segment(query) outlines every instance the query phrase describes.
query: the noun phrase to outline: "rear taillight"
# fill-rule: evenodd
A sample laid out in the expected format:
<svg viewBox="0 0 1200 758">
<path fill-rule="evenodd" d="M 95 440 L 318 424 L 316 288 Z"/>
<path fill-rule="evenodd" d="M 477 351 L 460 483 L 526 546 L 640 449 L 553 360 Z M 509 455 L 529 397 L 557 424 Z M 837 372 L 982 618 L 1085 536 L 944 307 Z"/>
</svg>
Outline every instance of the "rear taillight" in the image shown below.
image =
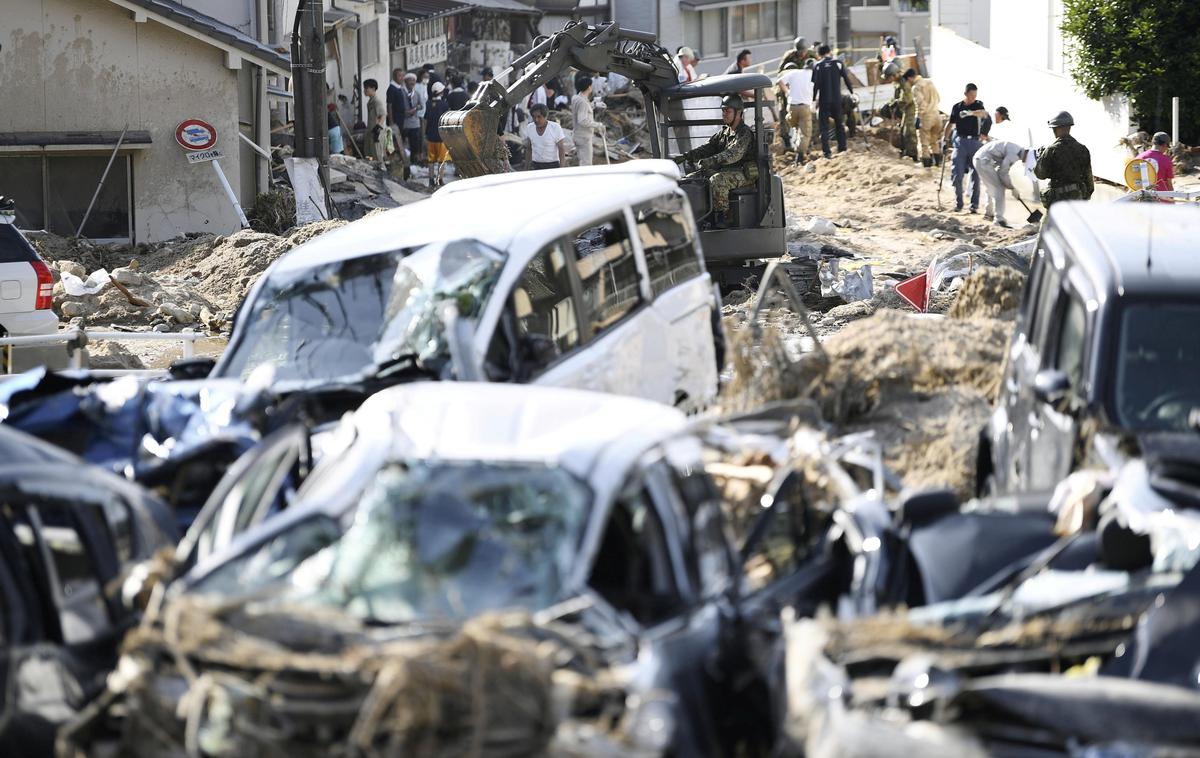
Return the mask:
<svg viewBox="0 0 1200 758">
<path fill-rule="evenodd" d="M 36 260 L 31 262 L 37 277 L 37 294 L 35 302 L 35 310 L 47 310 L 52 308 L 53 300 L 53 276 L 48 266 L 40 260 Z"/>
</svg>

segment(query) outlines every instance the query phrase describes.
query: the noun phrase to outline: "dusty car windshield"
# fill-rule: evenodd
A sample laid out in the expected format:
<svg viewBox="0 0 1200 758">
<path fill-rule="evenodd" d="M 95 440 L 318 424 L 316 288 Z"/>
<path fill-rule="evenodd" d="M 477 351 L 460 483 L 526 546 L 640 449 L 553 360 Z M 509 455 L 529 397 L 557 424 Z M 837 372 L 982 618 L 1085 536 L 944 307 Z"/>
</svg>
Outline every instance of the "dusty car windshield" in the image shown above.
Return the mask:
<svg viewBox="0 0 1200 758">
<path fill-rule="evenodd" d="M 462 619 L 493 608 L 542 608 L 557 600 L 575 560 L 590 501 L 589 489 L 566 471 L 545 466 L 415 462 L 390 465 L 378 473 L 363 493 L 350 525 L 342 534 L 317 540 L 293 537 L 309 528 L 304 521 L 251 553 L 217 569 L 196 586 L 197 591 L 233 595 L 268 595 L 273 602 L 340 608 L 371 622 L 389 624 L 415 620 Z"/>
<path fill-rule="evenodd" d="M 461 318 L 475 318 L 486 302 L 502 266 L 504 255 L 474 240 L 455 240 L 430 244 L 415 250 L 400 250 L 343 260 L 271 276 L 248 307 L 240 339 L 232 345 L 218 376 L 245 378 L 262 364 L 274 365 L 276 381 L 305 384 L 362 378 L 404 361 L 428 374 L 439 377 L 449 358 L 443 319 L 445 305 L 454 303 Z"/>
<path fill-rule="evenodd" d="M 1200 409 L 1200 333 L 1195 326 L 1200 320 L 1200 303 L 1166 303 L 1133 304 L 1126 308 L 1122 317 L 1115 391 L 1117 418 L 1122 427 L 1142 431 L 1188 430 L 1193 409 Z"/>
</svg>

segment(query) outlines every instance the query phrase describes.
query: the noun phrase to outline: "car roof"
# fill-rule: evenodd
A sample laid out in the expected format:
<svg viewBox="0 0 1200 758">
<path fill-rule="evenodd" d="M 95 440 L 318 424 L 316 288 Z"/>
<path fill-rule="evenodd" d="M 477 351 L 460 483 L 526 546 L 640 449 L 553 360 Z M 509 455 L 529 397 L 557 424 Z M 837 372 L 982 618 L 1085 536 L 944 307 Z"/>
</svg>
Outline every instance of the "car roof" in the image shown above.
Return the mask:
<svg viewBox="0 0 1200 758">
<path fill-rule="evenodd" d="M 674 190 L 679 171 L 672 161 L 647 160 L 609 166 L 512 173 L 457 181 L 427 199 L 363 219 L 320 236 L 281 257 L 272 269 L 273 273 L 288 272 L 376 253 L 422 246 L 433 242 L 451 239 L 476 239 L 499 250 L 508 250 L 514 239 L 524 232 L 558 236 L 557 228 L 587 223 L 603 206 L 618 206 L 642 197 Z"/>
<path fill-rule="evenodd" d="M 1193 205 L 1131 202 L 1106 203 L 1067 202 L 1053 206 L 1050 220 L 1099 295 L 1103 297 L 1149 294 L 1183 294 L 1200 297 L 1200 257 L 1196 253 L 1196 240 L 1200 238 L 1200 209 Z"/>
<path fill-rule="evenodd" d="M 688 418 L 676 408 L 639 398 L 548 386 L 457 382 L 423 382 L 401 385 L 381 391 L 367 400 L 352 418 L 358 432 L 356 443 L 389 445 L 390 460 L 412 459 L 459 461 L 536 462 L 561 466 L 587 482 L 600 499 L 622 487 L 629 466 L 648 449 L 686 428 Z"/>
</svg>

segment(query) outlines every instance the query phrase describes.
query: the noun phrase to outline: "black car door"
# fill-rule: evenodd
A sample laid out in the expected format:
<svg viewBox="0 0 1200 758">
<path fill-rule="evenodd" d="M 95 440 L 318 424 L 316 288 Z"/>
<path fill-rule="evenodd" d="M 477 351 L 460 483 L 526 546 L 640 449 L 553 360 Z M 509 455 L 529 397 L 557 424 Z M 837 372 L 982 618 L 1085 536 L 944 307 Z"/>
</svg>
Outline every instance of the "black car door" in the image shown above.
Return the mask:
<svg viewBox="0 0 1200 758">
<path fill-rule="evenodd" d="M 1032 298 L 1026 320 L 1015 338 L 1008 358 L 1009 366 L 1006 372 L 1003 402 L 1010 427 L 1006 458 L 998 468 L 998 480 L 1003 491 L 1026 491 L 1032 488 L 1027 478 L 1032 460 L 1032 431 L 1036 423 L 1034 387 L 1036 377 L 1042 366 L 1046 343 L 1049 337 L 1064 277 L 1065 258 L 1061 248 L 1052 236 L 1043 235 L 1035 255 L 1033 275 L 1036 279 L 1030 292 Z"/>
<path fill-rule="evenodd" d="M 1035 397 L 1030 418 L 1029 444 L 1030 456 L 1025 490 L 1050 490 L 1069 474 L 1073 467 L 1077 427 L 1076 414 L 1084 405 L 1087 349 L 1090 319 L 1085 304 L 1085 298 L 1068 282 L 1061 288 L 1043 351 L 1040 372 L 1044 384 L 1057 382 L 1059 376 L 1066 379 L 1065 398 L 1061 401 L 1047 399 L 1044 393 Z"/>
</svg>

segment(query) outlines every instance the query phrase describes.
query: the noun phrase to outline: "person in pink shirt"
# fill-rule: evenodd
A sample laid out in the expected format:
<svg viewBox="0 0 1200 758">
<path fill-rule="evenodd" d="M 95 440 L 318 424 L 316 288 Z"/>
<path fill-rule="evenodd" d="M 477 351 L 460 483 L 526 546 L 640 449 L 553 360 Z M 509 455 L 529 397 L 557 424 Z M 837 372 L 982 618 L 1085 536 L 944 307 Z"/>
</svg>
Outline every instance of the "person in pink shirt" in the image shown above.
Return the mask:
<svg viewBox="0 0 1200 758">
<path fill-rule="evenodd" d="M 1149 161 L 1156 167 L 1157 182 L 1154 189 L 1160 191 L 1173 191 L 1173 181 L 1174 175 L 1172 158 L 1167 152 L 1170 141 L 1169 136 L 1164 132 L 1158 132 L 1152 138 L 1153 147 L 1138 155 L 1137 158 Z"/>
</svg>

